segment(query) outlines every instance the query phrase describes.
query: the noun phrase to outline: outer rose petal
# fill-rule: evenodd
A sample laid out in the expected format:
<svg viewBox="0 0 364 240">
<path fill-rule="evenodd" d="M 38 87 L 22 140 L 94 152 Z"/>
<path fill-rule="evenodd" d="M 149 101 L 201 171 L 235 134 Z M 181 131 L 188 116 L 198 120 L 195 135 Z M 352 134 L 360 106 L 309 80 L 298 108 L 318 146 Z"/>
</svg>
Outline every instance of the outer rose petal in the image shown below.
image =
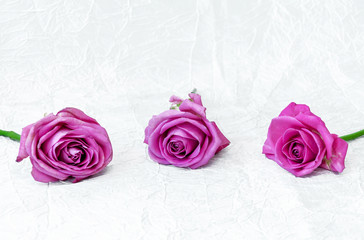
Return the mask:
<svg viewBox="0 0 364 240">
<path fill-rule="evenodd" d="M 30 130 L 26 138 L 25 139 L 25 144 L 24 144 L 26 152 L 31 156 L 33 141 L 34 143 L 34 139 L 39 133 L 39 129 L 42 129 L 42 126 L 47 125 L 54 121 L 54 120 L 58 117 L 52 114 L 48 114 L 48 115 L 41 119 L 35 123 L 33 125 L 30 129 Z M 54 126 L 54 125 L 49 128 L 45 128 L 46 131 L 41 133 L 41 135 L 47 133 L 45 132 L 51 130 Z M 37 147 L 36 145 L 35 148 Z"/>
<path fill-rule="evenodd" d="M 332 146 L 334 139 L 326 127 L 324 122 L 318 117 L 314 115 L 297 114 L 296 119 L 315 130 L 320 133 L 321 136 L 325 144 L 326 148 L 327 154 L 326 153 L 327 158 L 331 158 L 332 152 Z"/>
<path fill-rule="evenodd" d="M 150 136 L 162 121 L 164 121 L 167 119 L 173 119 L 181 117 L 184 117 L 192 119 L 199 119 L 199 117 L 194 115 L 190 113 L 185 112 L 181 112 L 177 110 L 168 110 L 163 112 L 158 115 L 155 115 L 149 120 L 148 125 L 145 130 L 145 136 L 144 143 L 148 144 L 149 138 Z"/>
<path fill-rule="evenodd" d="M 34 124 L 30 124 L 22 129 L 21 137 L 20 139 L 20 143 L 19 152 L 16 161 L 19 162 L 23 160 L 25 158 L 29 156 L 29 155 L 26 150 L 25 143 L 31 128 L 32 128 Z"/>
<path fill-rule="evenodd" d="M 309 107 L 307 105 L 303 104 L 297 104 L 293 102 L 292 102 L 284 109 L 283 109 L 279 116 L 289 116 L 294 117 L 298 115 L 299 113 L 312 114 Z"/>
<path fill-rule="evenodd" d="M 201 97 L 199 94 L 191 93 L 190 92 L 189 96 L 193 101 L 194 102 L 202 106 L 203 106 L 202 102 Z"/>
<path fill-rule="evenodd" d="M 150 134 L 151 131 L 149 126 L 148 125 L 145 129 L 145 132 L 144 130 L 145 134 L 144 141 L 143 142 L 147 144 L 148 144 L 148 142 Z"/>
<path fill-rule="evenodd" d="M 230 141 L 225 137 L 217 126 L 215 122 L 211 122 L 216 129 L 216 131 L 218 136 L 221 140 L 221 144 L 217 150 L 216 149 L 216 154 L 222 150 L 223 149 L 227 147 L 230 143 Z"/>
<path fill-rule="evenodd" d="M 183 101 L 179 107 L 179 110 L 184 112 L 188 112 L 199 115 L 200 116 L 204 118 L 206 118 L 206 112 L 205 114 L 206 108 L 201 105 L 198 104 L 188 99 L 187 99 Z"/>
<path fill-rule="evenodd" d="M 148 150 L 149 155 L 153 161 L 154 160 L 156 162 L 157 162 L 161 164 L 166 164 L 166 165 L 170 164 L 166 159 L 156 156 L 151 150 L 149 147 Z"/>
<path fill-rule="evenodd" d="M 177 104 L 183 101 L 184 100 L 174 95 L 172 95 L 169 100 L 169 102 L 176 104 Z"/>
<path fill-rule="evenodd" d="M 212 136 L 211 137 L 211 142 L 210 142 L 208 147 L 206 150 L 204 157 L 198 162 L 193 164 L 194 165 L 188 166 L 192 169 L 195 169 L 200 167 L 208 163 L 211 158 L 215 155 L 218 149 L 222 144 L 222 139 L 219 138 L 218 132 L 213 123 L 212 123 L 207 120 L 205 120 L 205 122 Z"/>
<path fill-rule="evenodd" d="M 38 170 L 33 166 L 31 174 L 36 181 L 43 182 L 43 183 L 54 182 L 58 181 L 60 179 L 55 178 L 43 173 Z"/>
<path fill-rule="evenodd" d="M 348 147 L 348 143 L 344 140 L 340 138 L 337 135 L 333 134 L 334 140 L 332 147 L 333 151 L 332 154 L 331 159 L 322 162 L 321 166 L 320 167 L 333 171 L 341 173 L 344 170 L 345 166 L 344 162 L 346 155 Z"/>
<path fill-rule="evenodd" d="M 78 109 L 70 107 L 63 109 L 56 114 L 58 116 L 65 117 L 69 117 L 78 119 L 83 121 L 86 122 L 98 124 L 98 122 L 94 119 L 85 114 L 84 112 Z"/>
</svg>

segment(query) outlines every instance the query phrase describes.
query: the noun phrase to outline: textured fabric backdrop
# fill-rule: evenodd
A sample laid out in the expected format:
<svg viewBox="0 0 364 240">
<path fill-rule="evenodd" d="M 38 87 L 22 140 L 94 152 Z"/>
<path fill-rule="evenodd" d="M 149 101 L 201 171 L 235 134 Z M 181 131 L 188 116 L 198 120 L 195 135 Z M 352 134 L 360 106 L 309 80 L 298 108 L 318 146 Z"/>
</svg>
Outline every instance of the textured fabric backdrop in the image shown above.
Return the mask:
<svg viewBox="0 0 364 240">
<path fill-rule="evenodd" d="M 308 104 L 313 112 L 322 118 L 331 132 L 341 135 L 364 128 L 364 5 L 362 0 L 350 1 L 274 1 L 206 1 L 177 0 L 75 1 L 14 0 L 0 2 L 0 128 L 20 132 L 23 127 L 40 119 L 46 113 L 55 112 L 67 106 L 77 107 L 96 119 L 108 130 L 114 149 L 114 160 L 101 174 L 76 184 L 62 182 L 46 184 L 35 182 L 30 174 L 31 166 L 29 159 L 15 163 L 19 143 L 0 137 L 0 239 L 189 239 L 362 239 L 364 235 L 364 138 L 350 143 L 344 172 L 340 175 L 322 169 L 303 179 L 295 177 L 261 154 L 270 120 L 292 101 Z M 193 88 L 197 88 L 207 109 L 208 118 L 215 121 L 232 143 L 203 168 L 192 170 L 160 165 L 149 159 L 143 139 L 146 125 L 151 116 L 169 108 L 168 97 L 173 94 L 185 97 Z"/>
</svg>

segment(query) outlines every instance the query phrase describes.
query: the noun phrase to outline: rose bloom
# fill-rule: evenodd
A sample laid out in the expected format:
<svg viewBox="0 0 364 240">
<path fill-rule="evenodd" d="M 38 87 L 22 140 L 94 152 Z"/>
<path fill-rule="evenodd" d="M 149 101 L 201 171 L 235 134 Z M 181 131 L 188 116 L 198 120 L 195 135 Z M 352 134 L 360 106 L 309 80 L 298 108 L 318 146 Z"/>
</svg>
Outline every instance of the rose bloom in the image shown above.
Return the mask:
<svg viewBox="0 0 364 240">
<path fill-rule="evenodd" d="M 309 174 L 319 167 L 321 167 L 336 172 L 341 172 L 345 169 L 344 161 L 348 146 L 347 142 L 343 140 L 334 134 L 330 134 L 323 121 L 317 116 L 312 113 L 307 105 L 301 104 L 291 103 L 280 113 L 279 117 L 274 118 L 269 126 L 268 135 L 263 147 L 263 153 L 268 158 L 273 160 L 286 170 L 299 177 Z"/>
<path fill-rule="evenodd" d="M 205 113 L 206 108 L 202 104 L 200 95 L 192 93 L 189 94 L 190 99 L 183 100 L 174 96 L 171 97 L 170 102 L 174 103 L 179 110 L 175 109 L 169 110 L 152 117 L 145 131 L 145 138 L 144 143 L 148 144 L 148 151 L 151 158 L 155 161 L 162 164 L 171 164 L 178 167 L 188 167 L 194 169 L 202 166 L 208 163 L 211 158 L 217 153 L 230 144 L 230 142 L 221 132 L 215 123 L 208 120 Z"/>
<path fill-rule="evenodd" d="M 107 133 L 105 129 L 99 125 L 97 121 L 76 108 L 65 108 L 57 113 L 56 115 L 50 114 L 35 123 L 23 128 L 21 136 L 19 153 L 17 159 L 18 162 L 29 156 L 33 166 L 31 174 L 36 181 L 45 182 L 52 182 L 69 178 L 74 178 L 73 182 L 77 182 L 101 171 L 112 159 L 112 147 Z"/>
</svg>

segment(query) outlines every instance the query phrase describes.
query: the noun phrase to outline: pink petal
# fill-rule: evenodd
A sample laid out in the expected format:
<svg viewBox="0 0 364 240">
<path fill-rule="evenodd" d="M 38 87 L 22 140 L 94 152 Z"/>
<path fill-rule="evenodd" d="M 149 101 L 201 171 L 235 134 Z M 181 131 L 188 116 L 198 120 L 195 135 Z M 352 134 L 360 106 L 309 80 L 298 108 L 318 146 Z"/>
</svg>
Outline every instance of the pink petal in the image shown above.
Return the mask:
<svg viewBox="0 0 364 240">
<path fill-rule="evenodd" d="M 324 122 L 321 119 L 321 118 L 312 113 L 307 105 L 303 104 L 297 104 L 293 102 L 292 102 L 281 112 L 279 116 L 290 116 L 295 118 L 306 126 L 319 132 L 325 143 L 325 144 L 327 151 L 327 158 L 331 158 L 332 152 L 332 146 L 334 139 L 326 127 Z"/>
<path fill-rule="evenodd" d="M 183 101 L 183 99 L 181 99 L 181 98 L 174 95 L 172 95 L 169 100 L 169 102 L 176 104 L 177 104 Z"/>
<path fill-rule="evenodd" d="M 23 128 L 22 131 L 20 141 L 20 145 L 18 155 L 16 161 L 19 162 L 23 160 L 23 159 L 28 157 L 29 155 L 27 151 L 26 150 L 25 144 L 31 128 L 32 128 L 34 124 L 32 124 Z"/>
<path fill-rule="evenodd" d="M 284 109 L 283 109 L 279 116 L 289 116 L 294 117 L 298 115 L 299 113 L 312 114 L 309 107 L 307 105 L 303 104 L 297 104 L 293 102 L 292 102 Z"/>
<path fill-rule="evenodd" d="M 274 154 L 275 154 L 275 147 L 278 140 L 287 129 L 300 129 L 305 127 L 303 124 L 293 117 L 287 116 L 283 116 L 281 117 L 277 117 L 273 119 L 272 120 L 268 130 L 267 138 L 263 146 L 263 154 L 264 154 L 270 159 L 272 159 Z"/>
<path fill-rule="evenodd" d="M 341 173 L 344 169 L 345 167 L 345 163 L 344 163 L 348 147 L 348 143 L 334 134 L 332 134 L 335 140 L 334 141 L 332 147 L 332 154 L 331 159 L 322 162 L 321 167 L 332 171 Z"/>
<path fill-rule="evenodd" d="M 65 117 L 69 117 L 78 119 L 83 121 L 86 122 L 98 124 L 98 122 L 94 119 L 85 114 L 84 112 L 76 108 L 68 107 L 69 108 L 65 108 L 57 113 L 57 116 Z"/>
<path fill-rule="evenodd" d="M 189 96 L 193 101 L 194 102 L 199 105 L 203 106 L 201 99 L 201 96 L 199 94 L 191 93 L 190 92 Z"/>
<path fill-rule="evenodd" d="M 206 112 L 205 114 L 206 108 L 201 105 L 198 104 L 187 99 L 183 101 L 179 108 L 180 111 L 194 113 L 192 114 L 196 114 L 204 118 L 206 118 Z"/>
<path fill-rule="evenodd" d="M 43 173 L 42 172 L 38 170 L 33 166 L 31 173 L 31 174 L 36 181 L 43 182 L 43 183 L 54 182 L 58 181 L 60 179 L 55 178 Z"/>
<path fill-rule="evenodd" d="M 217 126 L 215 122 L 211 122 L 213 126 L 214 126 L 218 136 L 221 140 L 221 144 L 218 149 L 217 149 L 215 154 L 216 154 L 223 149 L 227 147 L 230 143 L 230 142 L 223 134 Z"/>
</svg>

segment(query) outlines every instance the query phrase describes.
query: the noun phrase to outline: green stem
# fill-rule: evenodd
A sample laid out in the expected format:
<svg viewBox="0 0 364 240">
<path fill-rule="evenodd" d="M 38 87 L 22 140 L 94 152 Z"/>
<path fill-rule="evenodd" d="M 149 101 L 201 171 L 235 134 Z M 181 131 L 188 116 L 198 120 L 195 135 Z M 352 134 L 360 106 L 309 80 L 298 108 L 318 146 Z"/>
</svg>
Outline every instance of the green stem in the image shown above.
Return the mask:
<svg viewBox="0 0 364 240">
<path fill-rule="evenodd" d="M 9 138 L 15 141 L 21 142 L 20 141 L 20 135 L 13 131 L 9 131 L 1 130 L 0 128 L 0 136 L 4 136 Z"/>
<path fill-rule="evenodd" d="M 353 139 L 359 138 L 359 137 L 364 135 L 364 129 L 359 131 L 358 131 L 351 134 L 346 135 L 339 137 L 342 139 L 346 141 L 355 140 Z"/>
</svg>

